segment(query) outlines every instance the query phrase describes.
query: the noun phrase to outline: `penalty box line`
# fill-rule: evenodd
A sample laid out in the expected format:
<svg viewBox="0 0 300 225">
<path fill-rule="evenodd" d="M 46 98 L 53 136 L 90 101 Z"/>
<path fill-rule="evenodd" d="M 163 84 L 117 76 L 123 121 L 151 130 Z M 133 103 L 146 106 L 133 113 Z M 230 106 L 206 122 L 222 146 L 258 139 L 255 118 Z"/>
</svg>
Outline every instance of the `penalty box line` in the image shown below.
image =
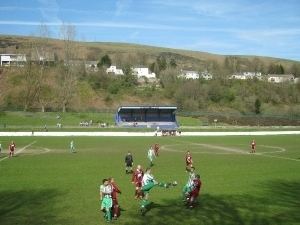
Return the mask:
<svg viewBox="0 0 300 225">
<path fill-rule="evenodd" d="M 221 150 L 227 152 L 243 154 L 247 154 L 249 153 L 240 149 L 234 148 L 225 147 L 217 145 L 207 144 L 202 143 L 198 143 L 187 141 L 181 141 L 175 140 L 175 142 L 182 144 L 189 144 L 199 146 L 205 147 L 211 149 Z"/>
<path fill-rule="evenodd" d="M 300 162 L 300 159 L 296 159 L 287 157 L 271 155 L 266 154 L 262 153 L 249 153 L 239 149 L 232 149 L 225 147 L 218 146 L 206 144 L 202 144 L 191 142 L 185 141 L 181 141 L 175 140 L 175 142 L 182 144 L 192 144 L 201 146 L 205 146 L 209 148 L 213 148 L 221 150 L 228 152 L 235 152 L 237 153 L 250 155 L 252 154 L 258 156 L 273 158 L 285 160 L 295 161 Z M 284 152 L 287 150 L 283 148 L 280 148 L 285 151 L 281 151 Z"/>
<path fill-rule="evenodd" d="M 16 151 L 15 154 L 15 155 L 19 154 L 25 150 L 27 148 L 31 146 L 37 142 L 38 141 L 33 141 L 33 142 Z M 4 160 L 10 158 L 7 156 L 1 159 L 0 158 L 0 162 Z"/>
</svg>

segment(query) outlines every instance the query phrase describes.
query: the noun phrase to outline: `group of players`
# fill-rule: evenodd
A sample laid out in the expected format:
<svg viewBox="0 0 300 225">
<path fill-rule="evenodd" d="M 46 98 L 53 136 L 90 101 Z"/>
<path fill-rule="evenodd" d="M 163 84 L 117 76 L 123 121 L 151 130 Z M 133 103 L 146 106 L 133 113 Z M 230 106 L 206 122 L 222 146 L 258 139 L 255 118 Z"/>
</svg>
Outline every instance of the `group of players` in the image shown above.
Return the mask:
<svg viewBox="0 0 300 225">
<path fill-rule="evenodd" d="M 160 148 L 157 143 L 149 148 L 147 155 L 150 162 L 149 167 L 143 170 L 141 165 L 137 165 L 136 169 L 133 172 L 133 157 L 130 151 L 125 157 L 125 174 L 132 174 L 131 182 L 135 187 L 134 194 L 134 198 L 140 200 L 140 211 L 142 215 L 145 215 L 151 204 L 149 200 L 149 194 L 151 189 L 155 187 L 169 188 L 177 185 L 177 181 L 169 182 L 160 182 L 156 181 L 152 173 L 151 174 L 151 169 L 154 165 L 153 161 L 154 157 L 158 157 Z M 120 207 L 118 203 L 117 194 L 121 192 L 112 178 L 107 179 L 103 179 L 103 183 L 100 187 L 100 193 L 101 209 L 104 213 L 104 217 L 108 222 L 113 219 L 117 219 L 120 215 Z M 199 195 L 201 184 L 200 175 L 196 174 L 191 154 L 188 150 L 185 157 L 186 166 L 186 170 L 188 173 L 188 180 L 183 188 L 182 193 L 183 200 L 188 208 L 193 208 Z"/>
</svg>

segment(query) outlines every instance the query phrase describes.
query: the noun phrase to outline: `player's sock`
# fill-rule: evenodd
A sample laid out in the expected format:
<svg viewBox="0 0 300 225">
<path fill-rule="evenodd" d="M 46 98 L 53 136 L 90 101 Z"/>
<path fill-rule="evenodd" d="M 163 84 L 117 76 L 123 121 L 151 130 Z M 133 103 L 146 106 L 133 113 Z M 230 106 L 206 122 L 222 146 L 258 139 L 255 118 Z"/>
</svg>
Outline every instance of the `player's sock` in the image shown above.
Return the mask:
<svg viewBox="0 0 300 225">
<path fill-rule="evenodd" d="M 141 205 L 141 207 L 146 208 L 150 203 L 150 201 L 143 199 Z"/>
<path fill-rule="evenodd" d="M 109 221 L 111 220 L 111 213 L 110 209 L 106 209 L 106 220 Z"/>
<path fill-rule="evenodd" d="M 159 181 L 158 186 L 161 187 L 168 188 L 171 184 L 170 183 L 160 182 Z"/>
</svg>

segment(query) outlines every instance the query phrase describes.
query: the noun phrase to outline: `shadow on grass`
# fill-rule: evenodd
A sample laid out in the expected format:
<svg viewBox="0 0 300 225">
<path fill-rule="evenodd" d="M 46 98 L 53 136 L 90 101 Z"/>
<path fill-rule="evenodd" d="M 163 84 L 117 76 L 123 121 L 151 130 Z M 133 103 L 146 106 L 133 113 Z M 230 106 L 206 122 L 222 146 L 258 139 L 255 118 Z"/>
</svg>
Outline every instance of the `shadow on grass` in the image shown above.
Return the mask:
<svg viewBox="0 0 300 225">
<path fill-rule="evenodd" d="M 31 190 L 21 191 L 4 191 L 0 192 L 0 224 L 3 225 L 50 225 L 67 224 L 67 222 L 62 219 L 58 219 L 57 216 L 59 214 L 59 210 L 54 207 L 56 197 L 61 194 L 55 190 L 49 189 L 38 191 Z"/>
<path fill-rule="evenodd" d="M 229 225 L 283 225 L 300 224 L 300 182 L 276 181 L 261 185 L 258 185 L 258 189 L 262 189 L 264 193 L 253 195 L 242 195 L 220 196 L 215 196 L 208 194 L 203 194 L 200 199 L 198 206 L 193 209 L 186 209 L 180 199 L 174 200 L 166 200 L 160 205 L 156 205 L 143 217 L 137 213 L 130 215 L 132 222 L 124 224 L 154 225 L 156 224 L 165 225 L 169 224 L 176 225 Z"/>
</svg>

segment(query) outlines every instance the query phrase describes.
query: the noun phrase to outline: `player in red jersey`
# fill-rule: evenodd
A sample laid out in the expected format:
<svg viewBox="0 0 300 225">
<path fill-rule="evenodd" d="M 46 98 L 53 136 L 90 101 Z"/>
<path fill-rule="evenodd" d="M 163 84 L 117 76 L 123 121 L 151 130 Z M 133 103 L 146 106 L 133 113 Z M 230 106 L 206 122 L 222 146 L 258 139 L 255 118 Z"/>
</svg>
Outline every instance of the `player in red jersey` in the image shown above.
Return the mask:
<svg viewBox="0 0 300 225">
<path fill-rule="evenodd" d="M 144 173 L 140 165 L 137 165 L 137 167 L 132 176 L 132 182 L 135 186 L 135 199 L 141 198 L 143 197 L 143 193 L 141 192 L 142 182 L 143 177 Z"/>
<path fill-rule="evenodd" d="M 253 139 L 251 143 L 251 149 L 250 153 L 255 153 L 256 151 L 256 143 L 254 139 Z"/>
<path fill-rule="evenodd" d="M 111 178 L 108 179 L 109 183 L 112 187 L 112 195 L 111 193 L 112 199 L 112 206 L 113 218 L 116 219 L 120 216 L 120 208 L 118 202 L 117 195 L 118 193 L 121 194 L 121 191 L 116 184 L 114 180 L 115 179 L 111 177 Z"/>
<path fill-rule="evenodd" d="M 187 151 L 185 158 L 186 164 L 186 170 L 189 171 L 192 166 L 193 168 L 193 162 L 192 157 L 190 151 Z"/>
<path fill-rule="evenodd" d="M 159 144 L 154 144 L 153 148 L 155 153 L 156 158 L 159 154 L 160 147 Z"/>
<path fill-rule="evenodd" d="M 202 183 L 200 179 L 200 175 L 197 174 L 193 180 L 190 192 L 187 193 L 187 205 L 189 208 L 193 208 L 195 205 L 196 199 L 198 198 L 200 191 Z"/>
<path fill-rule="evenodd" d="M 9 157 L 10 157 L 14 156 L 14 152 L 16 148 L 16 146 L 14 142 L 13 140 L 9 146 Z"/>
</svg>

